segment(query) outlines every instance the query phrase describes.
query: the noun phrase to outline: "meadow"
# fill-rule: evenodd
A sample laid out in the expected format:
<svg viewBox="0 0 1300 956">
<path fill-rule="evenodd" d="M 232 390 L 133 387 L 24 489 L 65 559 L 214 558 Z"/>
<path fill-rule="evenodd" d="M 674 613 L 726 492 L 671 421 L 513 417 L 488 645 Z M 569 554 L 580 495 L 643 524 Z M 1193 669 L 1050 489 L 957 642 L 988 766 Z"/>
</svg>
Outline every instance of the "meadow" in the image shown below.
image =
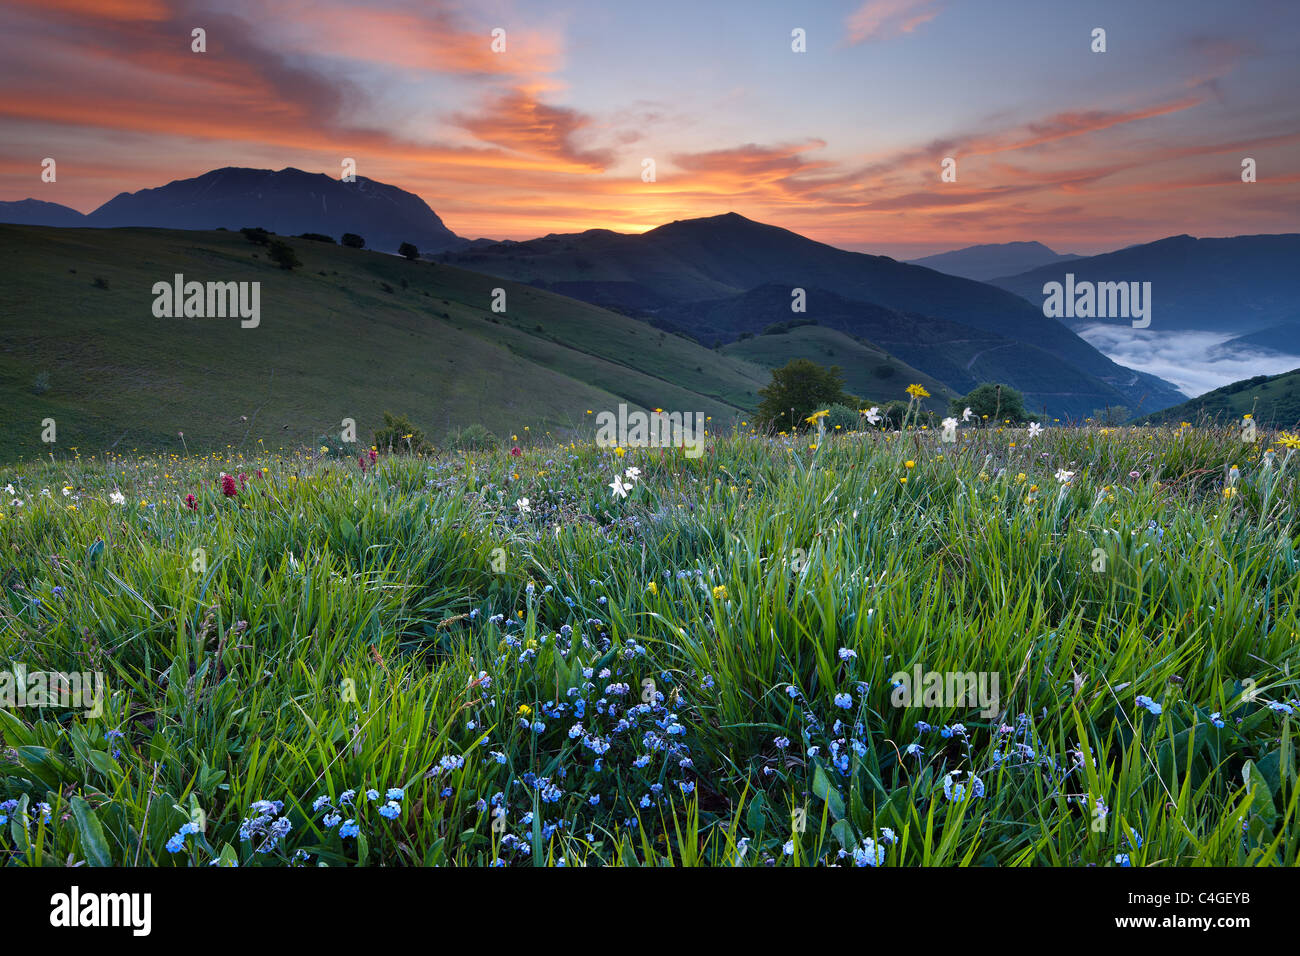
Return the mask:
<svg viewBox="0 0 1300 956">
<path fill-rule="evenodd" d="M 610 449 L 521 430 L 503 447 L 469 454 L 270 454 L 232 448 L 210 456 L 56 454 L 0 470 L 0 657 L 8 671 L 104 674 L 102 713 L 61 703 L 0 710 L 0 853 L 8 865 L 847 865 L 1287 865 L 1300 855 L 1296 775 L 1299 437 L 1262 429 L 1247 443 L 1237 427 L 1019 428 L 961 425 L 953 444 L 931 429 L 759 435 L 720 427 L 697 460 L 668 449 Z M 899 673 L 991 676 L 999 690 L 995 709 L 948 698 L 898 704 Z"/>
</svg>

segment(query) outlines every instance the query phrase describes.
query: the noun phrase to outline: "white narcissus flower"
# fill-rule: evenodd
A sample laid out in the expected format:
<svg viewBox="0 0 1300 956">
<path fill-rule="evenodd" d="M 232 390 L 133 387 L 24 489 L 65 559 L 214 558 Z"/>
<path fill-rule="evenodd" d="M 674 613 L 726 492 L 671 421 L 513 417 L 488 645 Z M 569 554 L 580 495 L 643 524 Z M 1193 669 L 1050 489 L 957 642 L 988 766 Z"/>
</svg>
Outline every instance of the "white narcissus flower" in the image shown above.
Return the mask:
<svg viewBox="0 0 1300 956">
<path fill-rule="evenodd" d="M 631 467 L 625 470 L 625 475 L 630 481 L 634 482 L 639 479 L 641 473 L 639 468 Z"/>
<path fill-rule="evenodd" d="M 5 492 L 10 495 L 17 494 L 14 487 L 11 483 L 5 486 Z"/>
<path fill-rule="evenodd" d="M 1060 482 L 1067 484 L 1071 482 L 1075 475 L 1075 472 L 1062 469 L 1058 469 L 1055 475 L 1056 479 Z"/>
<path fill-rule="evenodd" d="M 626 498 L 630 485 L 624 485 L 622 479 L 622 475 L 616 475 L 613 482 L 608 485 L 613 491 L 615 498 Z"/>
<path fill-rule="evenodd" d="M 1042 425 L 1037 422 L 1030 422 L 1028 429 L 1028 437 L 1033 438 L 1042 432 Z"/>
<path fill-rule="evenodd" d="M 515 504 L 521 513 L 526 513 L 531 511 L 531 507 L 529 499 L 525 497 L 517 500 Z"/>
<path fill-rule="evenodd" d="M 973 415 L 972 409 L 969 407 L 965 407 L 962 413 L 962 421 L 969 421 Z"/>
<path fill-rule="evenodd" d="M 874 425 L 879 423 L 881 419 L 878 407 L 873 406 L 866 411 L 865 415 L 866 419 L 870 424 Z"/>
<path fill-rule="evenodd" d="M 957 418 L 950 417 L 943 419 L 942 424 L 944 429 L 955 429 L 957 425 Z"/>
<path fill-rule="evenodd" d="M 124 495 L 121 493 L 116 491 L 109 494 L 110 503 L 117 505 L 124 505 L 126 500 Z"/>
</svg>

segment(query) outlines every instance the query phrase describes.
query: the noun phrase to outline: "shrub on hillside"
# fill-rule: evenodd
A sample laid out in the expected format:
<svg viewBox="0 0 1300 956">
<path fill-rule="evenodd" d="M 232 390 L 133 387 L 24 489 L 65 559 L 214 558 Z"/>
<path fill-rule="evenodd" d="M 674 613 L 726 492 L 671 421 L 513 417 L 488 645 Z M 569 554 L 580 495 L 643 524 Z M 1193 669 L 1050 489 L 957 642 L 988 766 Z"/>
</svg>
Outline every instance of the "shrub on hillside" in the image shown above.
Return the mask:
<svg viewBox="0 0 1300 956">
<path fill-rule="evenodd" d="M 277 239 L 270 242 L 268 248 L 268 257 L 284 270 L 289 270 L 302 265 L 292 247 L 285 242 Z"/>
<path fill-rule="evenodd" d="M 240 231 L 251 243 L 265 246 L 269 244 L 272 233 L 260 227 L 243 227 Z"/>
<path fill-rule="evenodd" d="M 966 396 L 950 400 L 950 413 L 955 416 L 961 415 L 965 407 L 969 407 L 977 418 L 999 423 L 1009 420 L 1013 424 L 1023 423 L 1029 419 L 1024 407 L 1022 393 L 1009 386 L 993 383 L 983 383 Z"/>
<path fill-rule="evenodd" d="M 394 415 L 386 410 L 383 414 L 384 424 L 374 433 L 374 444 L 380 451 L 388 453 L 429 453 L 433 448 L 420 428 L 412 423 L 406 415 Z"/>
<path fill-rule="evenodd" d="M 498 445 L 500 440 L 483 425 L 475 423 L 458 430 L 452 430 L 447 437 L 447 443 L 450 447 L 464 451 L 473 451 L 490 449 Z"/>
<path fill-rule="evenodd" d="M 415 245 L 409 242 L 402 242 L 399 247 L 398 254 L 411 261 L 416 261 L 419 257 L 419 250 Z"/>
<path fill-rule="evenodd" d="M 755 418 L 763 425 L 781 430 L 806 427 L 805 419 L 814 412 L 835 404 L 853 405 L 857 399 L 844 391 L 844 378 L 838 366 L 825 368 L 807 359 L 794 359 L 781 368 L 773 370 L 771 382 L 758 392 L 762 400 Z"/>
</svg>

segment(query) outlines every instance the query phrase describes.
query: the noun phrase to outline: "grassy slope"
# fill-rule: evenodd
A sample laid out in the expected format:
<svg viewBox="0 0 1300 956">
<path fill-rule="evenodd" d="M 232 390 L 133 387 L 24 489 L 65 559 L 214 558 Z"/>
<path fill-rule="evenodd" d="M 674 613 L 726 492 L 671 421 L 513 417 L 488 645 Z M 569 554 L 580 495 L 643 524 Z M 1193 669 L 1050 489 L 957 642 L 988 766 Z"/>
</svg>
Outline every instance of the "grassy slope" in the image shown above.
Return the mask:
<svg viewBox="0 0 1300 956">
<path fill-rule="evenodd" d="M 1292 371 L 1272 376 L 1261 376 L 1232 383 L 1151 416 L 1140 416 L 1142 422 L 1175 423 L 1183 421 L 1198 422 L 1205 418 L 1216 420 L 1239 420 L 1246 414 L 1251 414 L 1259 424 L 1283 428 L 1295 428 L 1300 422 L 1300 368 Z"/>
<path fill-rule="evenodd" d="M 899 397 L 907 384 L 916 383 L 923 384 L 933 397 L 924 401 L 925 407 L 947 414 L 947 399 L 957 394 L 938 380 L 907 365 L 880 349 L 835 330 L 818 326 L 800 326 L 785 334 L 761 335 L 731 343 L 721 348 L 724 353 L 769 368 L 779 367 L 796 358 L 806 358 L 825 366 L 839 365 L 844 373 L 847 391 L 873 403 L 882 405 L 887 401 Z M 892 374 L 882 378 L 877 372 L 882 368 L 893 368 Z"/>
<path fill-rule="evenodd" d="M 385 410 L 407 413 L 437 438 L 449 427 L 481 422 L 499 433 L 560 428 L 622 401 L 670 410 L 701 411 L 721 422 L 754 405 L 767 372 L 594 306 L 459 269 L 301 240 L 290 240 L 304 266 L 289 274 L 269 264 L 263 251 L 235 233 L 141 229 L 75 230 L 0 225 L 0 254 L 6 265 L 5 295 L 0 307 L 0 456 L 40 454 L 40 420 L 55 417 L 60 447 L 181 450 L 180 430 L 192 449 L 230 445 L 281 447 L 337 431 L 344 416 L 357 419 L 360 436 L 368 436 Z M 154 319 L 152 285 L 180 271 L 188 280 L 261 281 L 261 325 L 243 330 L 235 319 Z M 489 311 L 494 287 L 507 289 L 507 313 Z M 31 388 L 34 375 L 49 372 L 52 388 L 38 397 Z M 106 291 L 91 285 L 96 276 L 109 281 Z"/>
<path fill-rule="evenodd" d="M 1280 446 L 1268 464 L 1266 435 L 1245 450 L 1235 429 L 1050 429 L 1040 436 L 963 427 L 954 446 L 927 435 L 830 437 L 811 452 L 802 440 L 719 439 L 696 461 L 635 449 L 621 460 L 588 444 L 431 460 L 383 457 L 376 469 L 262 455 L 257 461 L 128 456 L 105 465 L 66 458 L 0 470 L 23 504 L 0 501 L 0 667 L 105 673 L 104 713 L 87 717 L 68 706 L 0 712 L 0 801 L 23 801 L 0 829 L 0 859 L 34 865 L 96 860 L 147 865 L 284 865 L 300 850 L 311 864 L 413 864 L 697 862 L 752 866 L 831 862 L 892 830 L 883 865 L 1102 865 L 1256 865 L 1293 863 L 1300 849 L 1294 746 L 1297 717 L 1267 704 L 1297 708 L 1297 455 Z M 890 675 L 915 668 L 941 676 L 975 671 L 998 678 L 995 707 L 964 699 L 898 701 Z M 255 800 L 279 800 L 293 827 L 282 846 L 237 835 Z M 219 470 L 250 471 L 268 469 L 230 500 L 212 486 Z M 636 465 L 643 474 L 629 498 L 615 500 L 606 484 L 614 471 Z M 367 787 L 406 789 L 391 822 L 363 794 Z M 173 855 L 163 844 L 201 810 L 207 828 Z M 361 830 L 345 838 L 312 802 L 323 795 Z M 504 834 L 477 804 L 504 794 Z M 648 714 L 634 708 L 648 679 L 661 694 Z M 545 798 L 520 780 L 530 772 L 557 785 Z M 1221 494 L 1227 464 L 1241 468 L 1233 496 Z M 955 786 L 976 776 L 984 791 L 963 801 Z M 792 833 L 792 806 L 807 809 L 807 829 Z M 1108 809 L 1107 826 L 1091 826 L 1097 802 Z M 1159 716 L 1137 706 L 1138 694 L 1160 703 Z"/>
</svg>

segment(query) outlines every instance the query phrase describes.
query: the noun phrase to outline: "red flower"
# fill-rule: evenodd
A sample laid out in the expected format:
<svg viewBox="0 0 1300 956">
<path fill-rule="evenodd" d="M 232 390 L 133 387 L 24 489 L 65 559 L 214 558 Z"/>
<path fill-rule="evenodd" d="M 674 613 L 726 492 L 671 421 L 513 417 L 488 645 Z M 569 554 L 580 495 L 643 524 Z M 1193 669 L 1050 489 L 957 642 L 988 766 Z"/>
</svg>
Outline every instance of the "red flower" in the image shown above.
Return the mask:
<svg viewBox="0 0 1300 956">
<path fill-rule="evenodd" d="M 518 457 L 522 455 L 521 449 L 517 445 L 511 449 L 510 454 L 513 457 Z"/>
<path fill-rule="evenodd" d="M 184 500 L 186 507 L 193 511 L 197 511 L 197 498 L 191 493 L 186 496 Z"/>
<path fill-rule="evenodd" d="M 240 485 L 241 489 L 246 487 L 247 481 L 247 475 L 244 473 L 240 473 L 238 477 L 239 477 Z"/>
<path fill-rule="evenodd" d="M 370 461 L 373 465 L 377 461 L 378 453 L 376 449 L 372 448 L 368 452 Z"/>
<path fill-rule="evenodd" d="M 228 474 L 222 473 L 221 480 L 222 493 L 228 497 L 233 497 L 237 495 L 238 490 L 234 476 Z"/>
<path fill-rule="evenodd" d="M 366 460 L 364 456 L 359 456 L 358 463 L 362 472 L 365 473 L 367 468 L 367 464 Z"/>
</svg>

